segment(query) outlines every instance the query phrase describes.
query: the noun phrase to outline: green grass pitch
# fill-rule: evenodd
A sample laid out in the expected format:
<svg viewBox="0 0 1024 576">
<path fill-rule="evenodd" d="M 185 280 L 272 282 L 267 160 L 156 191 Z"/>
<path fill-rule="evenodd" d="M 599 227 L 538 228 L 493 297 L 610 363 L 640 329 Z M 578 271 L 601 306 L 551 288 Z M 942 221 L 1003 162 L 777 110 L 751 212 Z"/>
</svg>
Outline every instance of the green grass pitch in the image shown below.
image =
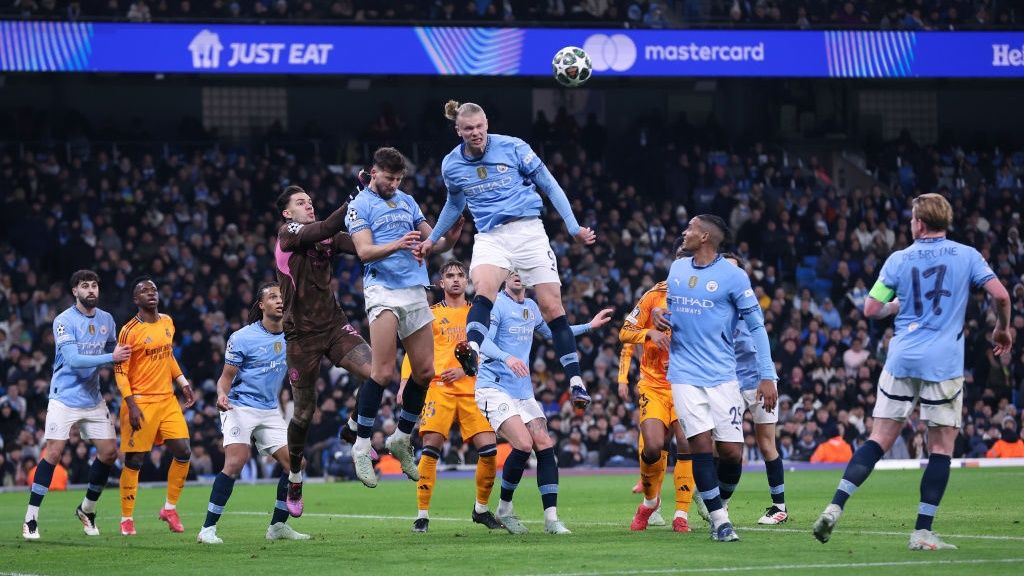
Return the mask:
<svg viewBox="0 0 1024 576">
<path fill-rule="evenodd" d="M 630 493 L 635 475 L 572 476 L 562 478 L 559 513 L 574 535 L 559 537 L 544 534 L 538 494 L 532 477 L 524 478 L 516 497 L 516 509 L 532 532 L 524 537 L 489 531 L 469 520 L 474 493 L 473 480 L 441 478 L 435 491 L 430 529 L 426 535 L 409 532 L 415 512 L 415 485 L 408 481 L 385 481 L 372 491 L 356 483 L 314 484 L 306 486 L 306 515 L 289 523 L 314 537 L 308 542 L 269 542 L 263 539 L 275 493 L 274 485 L 237 485 L 218 530 L 226 544 L 203 547 L 194 541 L 205 515 L 209 486 L 187 486 L 179 506 L 187 532 L 173 535 L 156 517 L 164 496 L 163 489 L 141 489 L 136 512 L 138 535 L 127 539 L 118 534 L 118 490 L 108 488 L 98 506 L 101 537 L 85 537 L 73 511 L 83 491 L 48 494 L 40 514 L 41 541 L 25 543 L 19 535 L 28 493 L 0 493 L 0 574 L 181 576 L 185 574 L 318 576 L 322 574 L 376 575 L 463 574 L 511 575 L 716 574 L 945 575 L 1024 574 L 1024 468 L 954 469 L 934 529 L 961 548 L 957 551 L 909 552 L 906 547 L 918 504 L 919 471 L 877 471 L 853 498 L 830 543 L 822 545 L 813 539 L 809 528 L 830 497 L 841 475 L 839 471 L 790 472 L 785 480 L 791 521 L 778 527 L 757 527 L 756 521 L 769 501 L 764 473 L 747 473 L 729 508 L 741 539 L 740 543 L 711 543 L 702 521 L 694 514 L 694 533 L 676 534 L 664 527 L 633 534 L 627 529 L 639 497 Z M 497 487 L 490 504 L 496 506 Z"/>
</svg>

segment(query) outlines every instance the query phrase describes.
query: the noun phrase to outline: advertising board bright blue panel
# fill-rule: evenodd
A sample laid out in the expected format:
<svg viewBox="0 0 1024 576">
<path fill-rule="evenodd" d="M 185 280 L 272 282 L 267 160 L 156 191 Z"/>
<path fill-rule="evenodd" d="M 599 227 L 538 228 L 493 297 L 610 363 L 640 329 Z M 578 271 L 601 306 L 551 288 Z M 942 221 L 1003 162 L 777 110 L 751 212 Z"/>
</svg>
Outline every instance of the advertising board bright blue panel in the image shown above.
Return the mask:
<svg viewBox="0 0 1024 576">
<path fill-rule="evenodd" d="M 680 77 L 852 77 L 865 78 L 1024 77 L 1024 32 L 795 31 L 625 30 L 419 27 L 79 23 L 0 21 L 0 72 L 126 72 L 226 74 L 471 75 L 541 76 L 551 74 L 551 58 L 562 46 L 579 45 L 591 55 L 596 76 Z"/>
</svg>

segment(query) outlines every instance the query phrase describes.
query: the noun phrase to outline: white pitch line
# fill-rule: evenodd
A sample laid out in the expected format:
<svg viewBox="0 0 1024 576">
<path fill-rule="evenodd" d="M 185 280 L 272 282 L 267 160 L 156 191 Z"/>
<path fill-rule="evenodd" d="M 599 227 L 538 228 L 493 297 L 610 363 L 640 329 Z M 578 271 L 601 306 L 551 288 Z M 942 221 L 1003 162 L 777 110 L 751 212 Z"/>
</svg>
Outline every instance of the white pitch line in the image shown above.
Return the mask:
<svg viewBox="0 0 1024 576">
<path fill-rule="evenodd" d="M 400 520 L 413 521 L 417 517 L 411 516 L 357 514 L 324 513 L 303 513 L 304 516 L 329 518 L 350 519 L 385 520 Z M 950 538 L 1013 541 L 1024 541 L 1024 536 L 981 535 L 955 534 L 943 532 L 942 536 Z M 792 528 L 776 528 L 744 527 L 740 526 L 736 529 L 741 533 L 748 531 L 772 533 L 777 532 L 800 534 L 812 534 L 810 528 L 804 530 Z M 840 531 L 840 533 L 887 536 L 908 536 L 909 532 L 883 531 L 873 531 L 850 529 Z M 628 524 L 621 522 L 580 521 L 570 521 L 574 525 L 620 527 L 626 528 Z M 431 516 L 430 521 L 455 522 L 466 522 L 469 518 Z M 247 511 L 230 511 L 225 514 L 248 515 L 267 515 L 267 512 Z M 540 524 L 542 520 L 521 520 L 524 524 Z"/>
<path fill-rule="evenodd" d="M 880 567 L 902 567 L 957 565 L 1001 564 L 1022 562 L 1024 558 L 1008 558 L 1004 559 L 985 559 L 902 561 L 853 563 L 817 564 L 796 564 L 725 567 L 695 568 L 686 569 L 676 568 L 597 572 L 549 573 L 527 575 L 530 576 L 611 576 L 641 574 L 683 574 L 726 573 L 760 571 L 837 569 L 860 569 Z"/>
</svg>

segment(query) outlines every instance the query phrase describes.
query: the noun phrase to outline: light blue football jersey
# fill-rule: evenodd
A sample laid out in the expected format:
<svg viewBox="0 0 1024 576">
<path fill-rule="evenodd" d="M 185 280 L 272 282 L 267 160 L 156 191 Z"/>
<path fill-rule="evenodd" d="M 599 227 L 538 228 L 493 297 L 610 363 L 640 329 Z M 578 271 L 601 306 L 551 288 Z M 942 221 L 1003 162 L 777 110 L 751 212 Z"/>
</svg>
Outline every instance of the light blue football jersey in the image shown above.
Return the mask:
<svg viewBox="0 0 1024 576">
<path fill-rule="evenodd" d="M 734 333 L 734 347 L 736 358 L 736 373 L 739 384 L 741 390 L 757 389 L 760 382 L 757 359 L 757 351 L 749 329 L 744 321 L 738 321 Z"/>
<path fill-rule="evenodd" d="M 117 340 L 115 323 L 111 315 L 97 307 L 93 316 L 86 316 L 74 305 L 54 318 L 53 327 L 56 349 L 49 396 L 72 408 L 91 408 L 102 402 L 98 378 L 99 366 L 84 368 L 72 368 L 68 363 L 69 347 L 74 347 L 80 356 L 95 356 L 107 354 L 113 351 Z"/>
<path fill-rule="evenodd" d="M 747 274 L 718 256 L 708 266 L 696 267 L 691 256 L 674 261 L 669 274 L 667 302 L 671 315 L 672 330 L 668 379 L 671 384 L 687 384 L 702 387 L 713 387 L 737 379 L 734 335 L 740 312 L 749 310 L 752 314 L 761 312 Z"/>
<path fill-rule="evenodd" d="M 411 196 L 399 190 L 392 198 L 385 200 L 366 187 L 351 201 L 346 218 L 346 225 L 350 234 L 369 229 L 372 235 L 374 244 L 381 245 L 394 241 L 417 229 L 425 219 L 418 205 Z M 429 281 L 426 266 L 417 262 L 411 251 L 401 249 L 381 259 L 363 264 L 364 287 L 379 285 L 387 288 L 396 289 L 428 285 Z"/>
<path fill-rule="evenodd" d="M 463 144 L 458 145 L 442 161 L 442 176 L 450 196 L 464 196 L 478 232 L 487 232 L 506 221 L 518 218 L 539 216 L 543 207 L 543 201 L 530 177 L 544 165 L 529 145 L 519 138 L 496 134 L 489 134 L 483 157 L 472 159 L 467 156 Z"/>
<path fill-rule="evenodd" d="M 890 255 L 883 266 L 877 283 L 870 294 L 880 301 L 890 301 L 893 294 L 899 298 L 900 308 L 895 320 L 895 334 L 890 343 L 885 369 L 896 377 L 912 377 L 930 381 L 940 381 L 960 377 L 964 375 L 964 346 L 962 334 L 966 308 L 971 288 L 981 286 L 996 276 L 978 251 L 971 247 L 943 238 L 917 239 L 911 246 Z M 879 290 L 879 284 L 889 290 Z"/>
<path fill-rule="evenodd" d="M 493 345 L 499 351 L 519 359 L 529 366 L 535 332 L 550 340 L 552 332 L 541 316 L 538 305 L 532 298 L 525 298 L 522 304 L 516 301 L 503 290 L 498 294 L 492 309 L 489 333 L 481 349 L 483 356 L 477 376 L 476 388 L 497 388 L 503 390 L 512 398 L 521 399 L 535 398 L 530 375 L 517 377 L 503 360 L 500 353 L 493 356 L 487 354 Z M 571 326 L 574 337 L 589 331 L 589 324 L 580 324 Z"/>
<path fill-rule="evenodd" d="M 279 405 L 278 396 L 284 381 L 287 368 L 286 355 L 286 345 L 284 333 L 270 333 L 263 325 L 260 320 L 246 326 L 231 335 L 226 346 L 225 355 L 225 363 L 237 367 L 238 371 L 232 383 L 228 396 L 231 403 L 235 405 L 261 409 L 276 409 Z"/>
</svg>

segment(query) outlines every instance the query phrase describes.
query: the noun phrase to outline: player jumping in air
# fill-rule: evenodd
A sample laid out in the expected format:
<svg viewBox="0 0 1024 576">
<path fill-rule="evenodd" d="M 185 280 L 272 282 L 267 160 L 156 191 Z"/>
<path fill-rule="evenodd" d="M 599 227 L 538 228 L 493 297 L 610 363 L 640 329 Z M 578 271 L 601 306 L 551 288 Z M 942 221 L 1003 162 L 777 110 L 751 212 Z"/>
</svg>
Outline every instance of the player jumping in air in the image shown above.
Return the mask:
<svg viewBox="0 0 1024 576">
<path fill-rule="evenodd" d="M 747 325 L 756 348 L 759 383 L 757 394 L 766 411 L 774 410 L 776 398 L 775 387 L 776 376 L 761 312 L 746 273 L 725 261 L 717 251 L 727 235 L 726 225 L 718 216 L 704 214 L 693 218 L 684 232 L 682 249 L 693 255 L 675 261 L 669 273 L 667 300 L 672 330 L 668 379 L 672 384 L 673 400 L 691 447 L 696 484 L 710 515 L 713 539 L 724 542 L 739 540 L 722 501 L 729 498 L 741 475 L 743 438 L 742 421 L 744 402 L 737 382 L 733 330 L 740 316 Z M 719 456 L 719 467 L 715 469 L 712 452 L 713 440 Z"/>
<path fill-rule="evenodd" d="M 525 469 L 531 450 L 537 454 L 537 482 L 544 510 L 546 532 L 553 534 L 570 534 L 557 516 L 558 469 L 554 443 L 547 431 L 547 419 L 535 398 L 528 365 L 535 332 L 551 339 L 551 330 L 541 317 L 538 305 L 525 295 L 525 289 L 518 275 L 513 273 L 508 279 L 493 308 L 488 336 L 481 349 L 485 358 L 477 378 L 475 397 L 477 405 L 495 430 L 511 444 L 512 450 L 504 464 L 497 516 L 511 534 L 525 534 L 527 529 L 513 511 L 512 498 Z M 570 326 L 571 333 L 576 337 L 609 323 L 612 309 L 605 309 L 598 313 L 589 324 Z"/>
<path fill-rule="evenodd" d="M 456 344 L 465 340 L 466 320 L 470 307 L 465 296 L 467 277 L 465 265 L 458 261 L 450 261 L 440 268 L 440 286 L 444 292 L 443 300 L 431 307 L 433 315 L 434 362 L 435 376 L 430 384 L 421 418 L 419 432 L 422 438 L 423 450 L 418 469 L 420 478 L 417 488 L 418 514 L 413 527 L 413 532 L 427 532 L 429 524 L 429 508 L 436 480 L 436 467 L 442 453 L 444 443 L 453 425 L 457 420 L 462 440 L 473 443 L 478 455 L 476 470 L 476 499 L 471 517 L 473 521 L 492 529 L 504 528 L 487 507 L 495 479 L 497 450 L 495 433 L 474 402 L 476 377 L 467 376 L 454 357 L 453 350 Z M 411 368 L 408 353 L 402 365 L 402 386 L 407 386 Z"/>
<path fill-rule="evenodd" d="M 224 542 L 217 536 L 217 524 L 231 495 L 236 478 L 250 458 L 252 440 L 261 454 L 274 456 L 284 470 L 278 483 L 276 502 L 266 536 L 268 540 L 284 539 L 295 540 L 309 539 L 309 535 L 298 533 L 286 524 L 289 514 L 286 504 L 290 460 L 287 445 L 287 425 L 280 410 L 278 397 L 286 372 L 286 345 L 283 329 L 283 302 L 279 285 L 275 282 L 267 282 L 258 287 L 256 301 L 250 310 L 249 324 L 231 335 L 226 346 L 224 368 L 217 384 L 217 406 L 220 411 L 225 459 L 223 468 L 214 481 L 211 491 L 206 520 L 197 537 L 198 543 L 217 544 Z"/>
<path fill-rule="evenodd" d="M 878 385 L 878 399 L 873 412 L 874 422 L 869 440 L 853 454 L 831 502 L 813 525 L 814 536 L 823 543 L 828 542 L 849 498 L 862 485 L 884 453 L 890 449 L 919 399 L 921 419 L 928 422 L 929 460 L 921 479 L 919 513 L 908 544 L 911 550 L 956 549 L 932 531 L 932 523 L 949 479 L 951 455 L 962 421 L 964 362 L 963 324 L 971 287 L 984 289 L 995 302 L 996 326 L 992 334 L 993 352 L 997 357 L 1011 350 L 1010 295 L 977 250 L 945 238 L 953 217 L 952 207 L 944 197 L 930 192 L 913 199 L 910 226 L 914 244 L 889 256 L 864 305 L 864 315 L 878 320 L 895 314 L 895 331 Z"/>
<path fill-rule="evenodd" d="M 116 436 L 112 418 L 99 390 L 98 367 L 127 359 L 131 353 L 130 346 L 116 345 L 115 326 L 112 316 L 97 307 L 99 299 L 99 277 L 92 270 L 79 270 L 72 275 L 70 282 L 75 304 L 57 316 L 52 324 L 56 349 L 47 410 L 45 438 L 46 442 L 45 452 L 38 464 L 32 485 L 23 528 L 23 538 L 30 540 L 39 540 L 38 511 L 50 485 L 54 471 L 62 456 L 72 426 L 77 423 L 81 436 L 95 445 L 97 454 L 90 468 L 88 490 L 76 513 L 87 535 L 98 536 L 95 507 L 105 485 L 112 465 L 117 457 Z"/>
<path fill-rule="evenodd" d="M 467 205 L 475 221 L 476 228 L 470 274 L 476 293 L 467 323 L 467 343 L 456 348 L 456 354 L 467 375 L 475 375 L 478 367 L 480 347 L 487 333 L 492 309 L 501 284 L 512 270 L 518 272 L 524 284 L 534 288 L 540 312 L 552 332 L 555 351 L 569 380 L 574 403 L 579 410 L 591 402 L 581 377 L 576 345 L 562 304 L 556 259 L 539 216 L 543 207 L 542 192 L 547 196 L 564 221 L 570 235 L 585 245 L 593 244 L 597 236 L 590 228 L 579 226 L 564 192 L 544 164 L 525 142 L 514 137 L 488 133 L 488 121 L 483 109 L 475 104 L 450 101 L 445 104 L 445 116 L 454 122 L 456 133 L 464 140 L 442 161 L 442 175 L 448 191 L 447 200 L 431 236 L 418 248 L 421 258 L 456 223 Z"/>
<path fill-rule="evenodd" d="M 115 379 L 123 398 L 120 411 L 121 429 L 121 449 L 126 453 L 120 481 L 121 509 L 121 534 L 127 536 L 136 534 L 133 515 L 138 487 L 138 477 L 146 457 L 155 445 L 166 444 L 173 457 L 168 473 L 166 502 L 158 517 L 167 523 L 172 533 L 185 531 L 175 507 L 189 471 L 191 454 L 188 430 L 180 404 L 175 396 L 172 382 L 177 382 L 183 393 L 186 408 L 194 404 L 194 393 L 173 355 L 174 323 L 170 317 L 158 312 L 159 297 L 157 287 L 152 278 L 144 277 L 132 282 L 133 300 L 138 308 L 137 315 L 120 330 L 119 344 L 131 347 L 131 356 L 115 365 Z"/>
<path fill-rule="evenodd" d="M 295 412 L 288 426 L 289 484 L 286 502 L 290 515 L 298 517 L 303 511 L 301 471 L 308 429 L 316 407 L 315 381 L 318 377 L 321 359 L 325 356 L 335 365 L 344 368 L 364 380 L 370 377 L 371 350 L 349 321 L 331 289 L 333 258 L 340 252 L 355 254 L 355 248 L 348 233 L 342 232 L 348 204 L 343 205 L 322 221 L 317 222 L 311 197 L 299 186 L 288 186 L 278 198 L 276 205 L 285 222 L 279 230 L 275 253 L 277 274 L 284 303 L 284 329 L 287 346 L 288 377 L 292 390 Z"/>
<path fill-rule="evenodd" d="M 404 389 L 396 431 L 386 440 L 386 447 L 399 461 L 403 471 L 411 480 L 419 481 L 419 476 L 410 436 L 422 410 L 429 383 L 434 377 L 434 342 L 431 327 L 433 320 L 425 290 L 430 281 L 421 256 L 413 251 L 432 230 L 414 199 L 399 189 L 406 170 L 406 160 L 398 150 L 386 146 L 375 151 L 368 185 L 351 201 L 346 217 L 346 225 L 364 269 L 363 282 L 372 349 L 371 374 L 359 390 L 357 401 L 357 437 L 352 452 L 357 477 L 368 487 L 376 487 L 377 481 L 370 453 L 370 438 L 385 388 L 391 384 L 395 376 L 396 338 L 401 339 L 413 373 Z M 433 246 L 432 251 L 446 251 L 451 242 L 446 236 Z M 461 233 L 461 224 L 450 229 L 455 238 Z"/>
</svg>

